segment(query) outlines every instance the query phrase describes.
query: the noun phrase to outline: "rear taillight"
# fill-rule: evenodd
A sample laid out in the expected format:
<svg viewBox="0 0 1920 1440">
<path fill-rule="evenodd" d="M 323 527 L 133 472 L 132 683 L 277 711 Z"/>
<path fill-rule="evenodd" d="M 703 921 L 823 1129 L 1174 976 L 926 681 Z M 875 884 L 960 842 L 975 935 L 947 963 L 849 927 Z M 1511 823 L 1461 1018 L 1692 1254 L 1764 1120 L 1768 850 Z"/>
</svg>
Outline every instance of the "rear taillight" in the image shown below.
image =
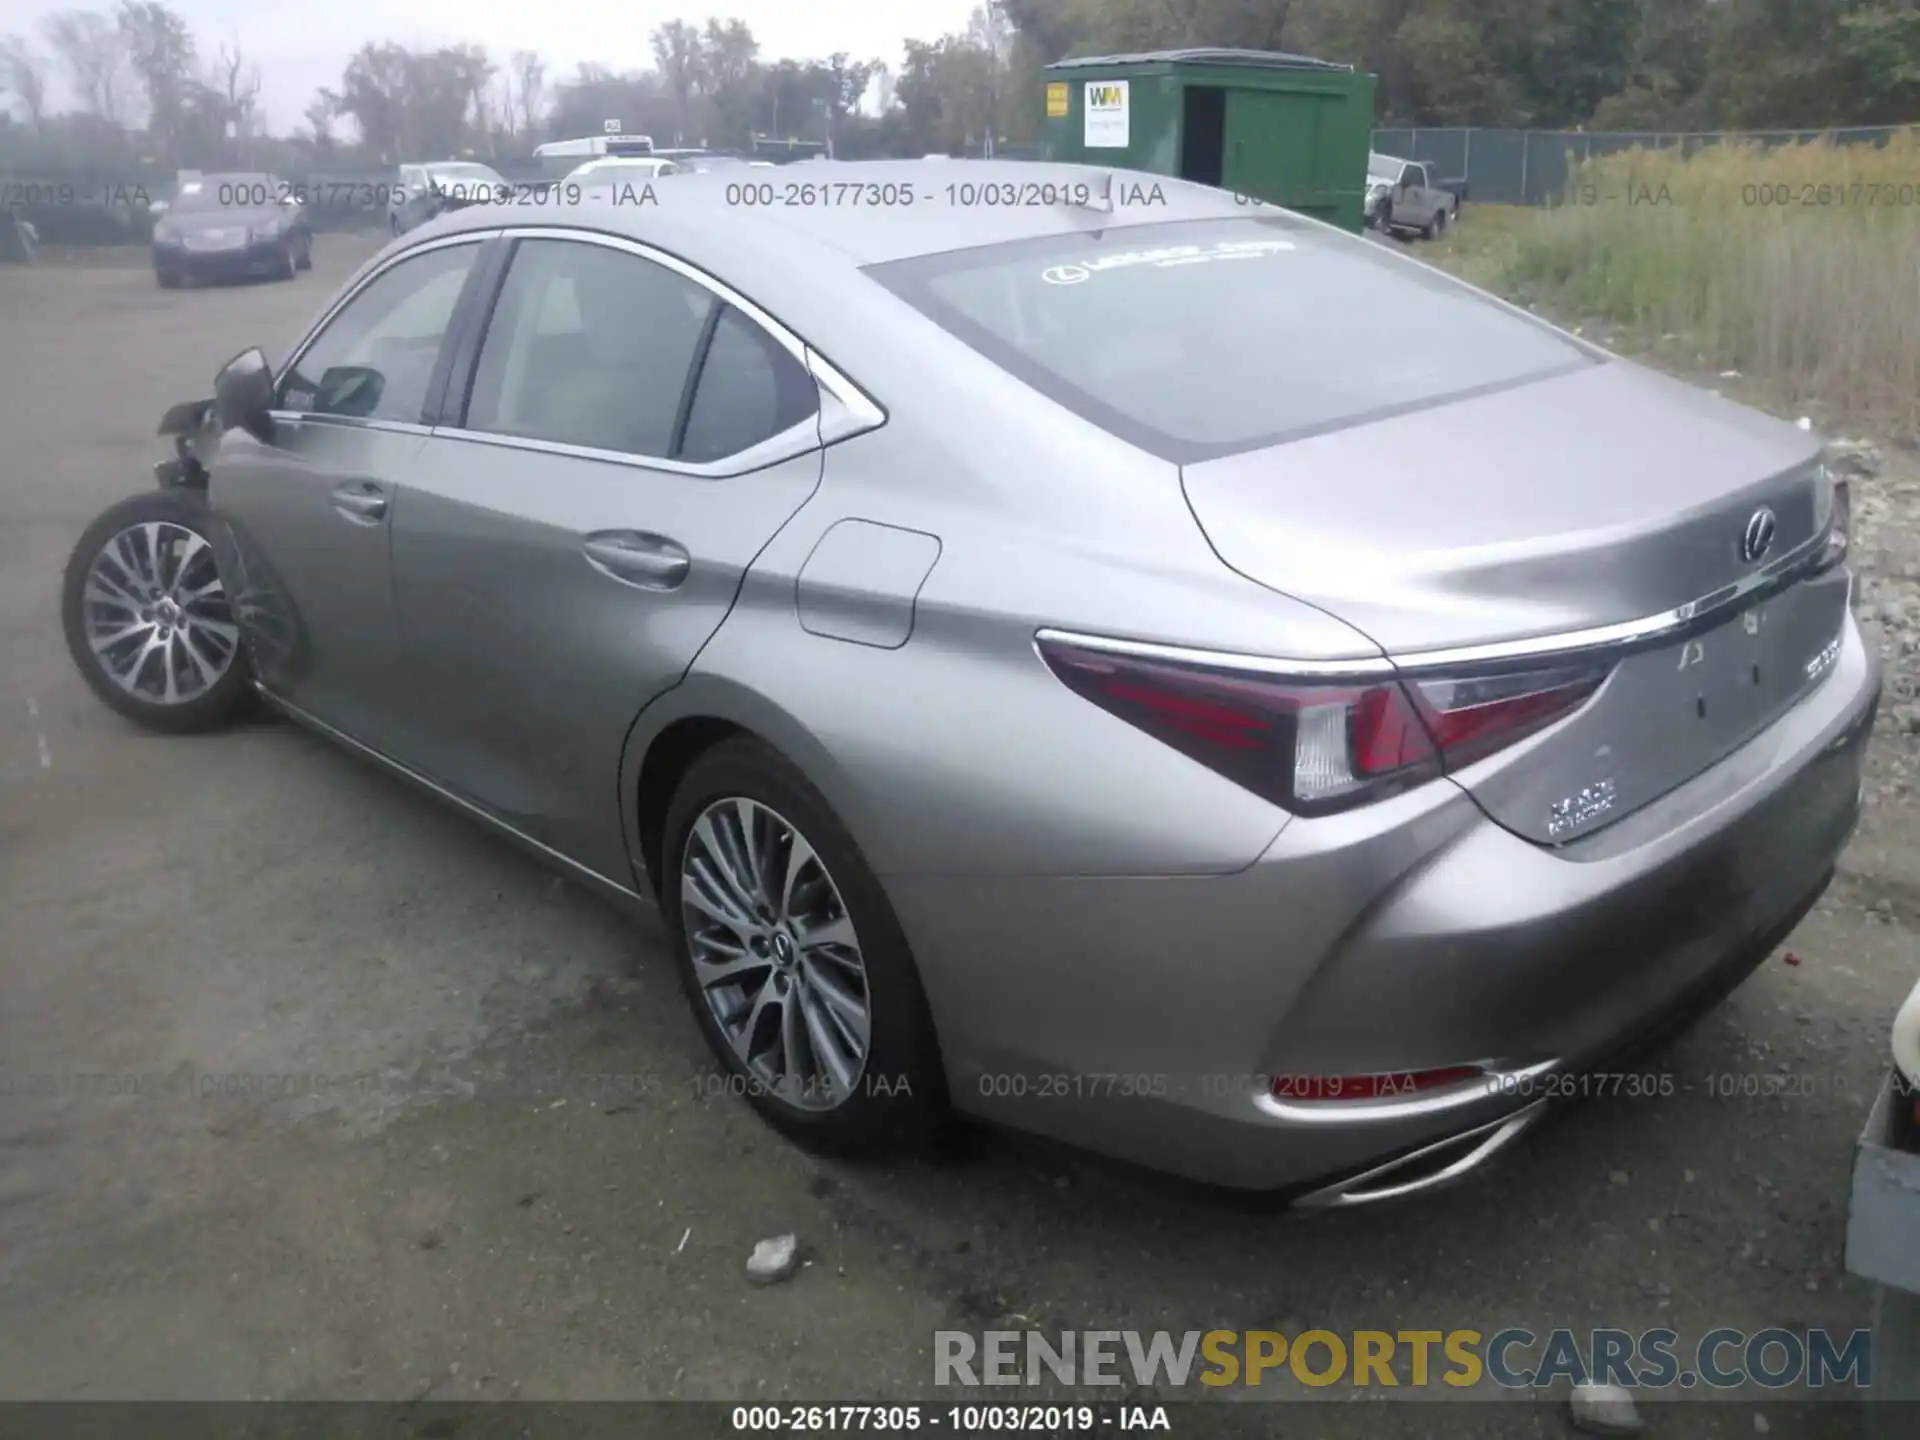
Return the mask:
<svg viewBox="0 0 1920 1440">
<path fill-rule="evenodd" d="M 1579 707 L 1606 676 L 1604 666 L 1492 676 L 1424 676 L 1406 686 L 1393 679 L 1346 681 L 1299 678 L 1115 652 L 1044 635 L 1037 641 L 1041 656 L 1055 675 L 1082 697 L 1283 808 L 1304 815 L 1329 814 L 1389 797 L 1509 745 Z"/>
<path fill-rule="evenodd" d="M 1573 665 L 1561 667 L 1476 676 L 1414 677 L 1409 685 L 1420 714 L 1450 770 L 1466 766 L 1540 730 L 1583 704 L 1605 679 L 1610 667 L 1603 665 Z"/>
<path fill-rule="evenodd" d="M 1850 546 L 1851 516 L 1851 487 L 1849 478 L 1834 477 L 1832 481 L 1830 515 L 1825 544 L 1819 564 L 1824 569 L 1844 561 Z"/>
</svg>

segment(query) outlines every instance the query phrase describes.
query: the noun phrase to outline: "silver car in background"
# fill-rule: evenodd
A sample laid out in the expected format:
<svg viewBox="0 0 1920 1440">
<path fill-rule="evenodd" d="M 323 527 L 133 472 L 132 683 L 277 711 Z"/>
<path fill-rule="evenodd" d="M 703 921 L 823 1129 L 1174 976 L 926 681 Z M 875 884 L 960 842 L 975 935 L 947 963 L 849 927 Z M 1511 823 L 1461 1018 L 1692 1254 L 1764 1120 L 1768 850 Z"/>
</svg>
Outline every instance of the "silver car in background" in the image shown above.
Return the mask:
<svg viewBox="0 0 1920 1440">
<path fill-rule="evenodd" d="M 253 684 L 281 710 L 431 790 L 619 901 L 661 905 L 704 1038 L 768 1120 L 809 1143 L 852 1150 L 921 1140 L 957 1110 L 1203 1180 L 1339 1205 L 1410 1194 L 1469 1172 L 1547 1114 L 1552 1095 L 1713 1004 L 1757 965 L 1822 893 L 1859 814 L 1862 753 L 1881 682 L 1849 608 L 1848 497 L 1809 434 L 1619 359 L 1377 243 L 1164 178 L 1148 206 L 1096 169 L 938 160 L 835 165 L 872 204 L 729 207 L 724 174 L 679 176 L 652 207 L 581 203 L 560 218 L 465 210 L 406 235 L 357 273 L 276 375 L 251 351 L 221 377 L 206 514 L 169 520 L 216 545 L 223 619 L 193 666 L 121 608 L 143 542 L 107 516 L 76 552 L 68 593 L 73 652 L 110 703 L 153 723 L 217 724 Z M 1051 186 L 1062 205 L 962 208 L 945 202 L 958 171 L 985 185 Z M 127 670 L 95 662 L 89 640 L 146 646 Z"/>
<path fill-rule="evenodd" d="M 513 189 L 497 171 L 480 162 L 448 161 L 400 165 L 388 199 L 388 224 L 390 233 L 396 237 L 423 224 L 436 215 L 439 201 L 448 198 L 468 204 L 507 197 Z"/>
<path fill-rule="evenodd" d="M 559 183 L 558 198 L 564 203 L 572 204 L 589 191 L 623 191 L 632 187 L 644 187 L 653 180 L 682 173 L 684 167 L 674 159 L 660 156 L 603 156 L 589 160 L 571 170 Z"/>
</svg>

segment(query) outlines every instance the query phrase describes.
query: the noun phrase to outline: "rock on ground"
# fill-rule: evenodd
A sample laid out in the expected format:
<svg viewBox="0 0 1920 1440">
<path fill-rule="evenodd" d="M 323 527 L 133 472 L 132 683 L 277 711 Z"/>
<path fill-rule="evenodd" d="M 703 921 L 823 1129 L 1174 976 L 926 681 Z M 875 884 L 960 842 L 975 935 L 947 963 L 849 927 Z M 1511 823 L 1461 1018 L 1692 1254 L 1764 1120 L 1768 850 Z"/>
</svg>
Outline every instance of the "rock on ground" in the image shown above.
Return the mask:
<svg viewBox="0 0 1920 1440">
<path fill-rule="evenodd" d="M 798 1254 L 796 1237 L 790 1234 L 758 1241 L 747 1263 L 747 1271 L 750 1282 L 761 1285 L 773 1284 L 790 1276 L 797 1267 Z"/>
<path fill-rule="evenodd" d="M 1590 1434 L 1617 1435 L 1639 1432 L 1644 1427 L 1630 1395 L 1624 1388 L 1608 1384 L 1575 1385 L 1571 1397 L 1571 1417 L 1576 1427 Z"/>
</svg>

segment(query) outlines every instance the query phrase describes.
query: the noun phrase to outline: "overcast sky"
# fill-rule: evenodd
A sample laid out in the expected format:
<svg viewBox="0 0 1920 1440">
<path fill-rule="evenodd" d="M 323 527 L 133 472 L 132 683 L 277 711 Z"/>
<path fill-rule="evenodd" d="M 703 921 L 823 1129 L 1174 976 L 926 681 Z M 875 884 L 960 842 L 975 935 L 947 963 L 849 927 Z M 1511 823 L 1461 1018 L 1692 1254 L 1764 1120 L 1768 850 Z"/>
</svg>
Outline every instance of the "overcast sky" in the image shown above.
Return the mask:
<svg viewBox="0 0 1920 1440">
<path fill-rule="evenodd" d="M 858 59 L 878 58 L 898 70 L 906 38 L 930 40 L 964 27 L 976 0 L 739 0 L 713 5 L 697 0 L 565 0 L 544 4 L 521 0 L 290 0 L 280 7 L 255 0 L 173 0 L 173 8 L 188 21 L 204 58 L 213 60 L 221 43 L 235 42 L 260 66 L 261 100 L 271 129 L 284 134 L 303 124 L 302 114 L 318 86 L 336 86 L 348 57 L 367 41 L 391 41 L 417 47 L 460 42 L 484 45 L 498 61 L 517 49 L 533 49 L 548 61 L 549 85 L 586 60 L 621 70 L 651 67 L 650 32 L 663 21 L 739 18 L 761 43 L 761 60 L 822 58 L 841 50 Z M 5 0 L 0 6 L 0 32 L 22 33 L 44 52 L 45 17 L 69 8 L 113 10 L 107 0 L 93 6 L 71 0 Z M 54 65 L 54 108 L 67 108 L 74 99 L 59 65 Z"/>
</svg>

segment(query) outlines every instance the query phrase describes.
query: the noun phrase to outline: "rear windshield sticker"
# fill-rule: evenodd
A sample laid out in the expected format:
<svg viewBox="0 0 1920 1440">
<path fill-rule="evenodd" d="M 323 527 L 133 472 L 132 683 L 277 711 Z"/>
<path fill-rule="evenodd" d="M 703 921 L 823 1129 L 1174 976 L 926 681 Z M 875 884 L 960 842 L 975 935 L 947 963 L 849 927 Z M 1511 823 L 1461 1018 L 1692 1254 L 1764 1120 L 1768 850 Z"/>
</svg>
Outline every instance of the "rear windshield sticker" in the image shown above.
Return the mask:
<svg viewBox="0 0 1920 1440">
<path fill-rule="evenodd" d="M 1053 265 L 1043 270 L 1041 278 L 1047 283 L 1057 285 L 1081 284 L 1096 274 L 1111 270 L 1140 267 L 1167 268 L 1226 260 L 1253 259 L 1296 250 L 1294 243 L 1283 240 L 1224 242 L 1211 245 L 1185 245 L 1115 254 L 1087 261 Z"/>
</svg>

